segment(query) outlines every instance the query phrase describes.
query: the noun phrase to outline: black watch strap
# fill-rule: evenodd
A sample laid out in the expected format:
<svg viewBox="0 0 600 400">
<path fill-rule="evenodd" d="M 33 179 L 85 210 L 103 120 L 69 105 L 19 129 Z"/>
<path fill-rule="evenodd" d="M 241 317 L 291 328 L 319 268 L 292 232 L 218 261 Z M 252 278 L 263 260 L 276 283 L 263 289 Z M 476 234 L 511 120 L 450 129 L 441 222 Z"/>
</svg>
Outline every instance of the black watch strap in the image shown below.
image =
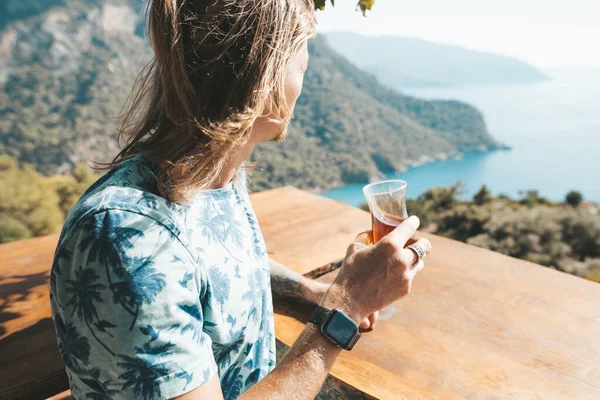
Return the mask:
<svg viewBox="0 0 600 400">
<path fill-rule="evenodd" d="M 312 323 L 320 327 L 329 315 L 331 311 L 327 309 L 320 306 L 317 306 L 313 312 L 311 316 L 307 322 Z"/>
</svg>

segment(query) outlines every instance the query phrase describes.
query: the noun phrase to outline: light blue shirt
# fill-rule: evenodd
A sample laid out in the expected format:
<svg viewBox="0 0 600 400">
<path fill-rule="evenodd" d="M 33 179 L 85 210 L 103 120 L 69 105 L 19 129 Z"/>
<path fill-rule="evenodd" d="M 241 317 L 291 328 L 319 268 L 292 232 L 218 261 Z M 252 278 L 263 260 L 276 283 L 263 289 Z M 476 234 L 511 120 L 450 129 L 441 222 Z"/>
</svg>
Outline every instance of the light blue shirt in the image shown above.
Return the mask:
<svg viewBox="0 0 600 400">
<path fill-rule="evenodd" d="M 244 173 L 239 173 L 236 182 L 222 189 L 201 192 L 185 205 L 176 205 L 157 195 L 154 173 L 156 166 L 139 155 L 111 170 L 87 191 L 71 211 L 61 234 L 51 274 L 51 301 L 59 348 L 65 363 L 73 398 L 78 399 L 159 399 L 176 397 L 197 388 L 218 373 L 225 399 L 235 399 L 271 371 L 275 364 L 275 343 L 269 265 L 263 239 L 246 190 Z"/>
</svg>

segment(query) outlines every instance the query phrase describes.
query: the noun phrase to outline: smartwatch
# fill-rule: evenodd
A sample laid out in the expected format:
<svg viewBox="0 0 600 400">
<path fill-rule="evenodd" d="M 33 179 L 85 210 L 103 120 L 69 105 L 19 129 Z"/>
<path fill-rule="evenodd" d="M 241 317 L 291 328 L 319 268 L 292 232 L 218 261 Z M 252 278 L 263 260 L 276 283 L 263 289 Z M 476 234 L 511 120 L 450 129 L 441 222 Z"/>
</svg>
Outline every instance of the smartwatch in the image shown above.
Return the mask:
<svg viewBox="0 0 600 400">
<path fill-rule="evenodd" d="M 351 350 L 361 336 L 358 326 L 354 320 L 341 311 L 336 309 L 331 310 L 317 306 L 310 318 L 308 322 L 317 325 L 323 334 L 338 347 L 347 350 Z"/>
</svg>

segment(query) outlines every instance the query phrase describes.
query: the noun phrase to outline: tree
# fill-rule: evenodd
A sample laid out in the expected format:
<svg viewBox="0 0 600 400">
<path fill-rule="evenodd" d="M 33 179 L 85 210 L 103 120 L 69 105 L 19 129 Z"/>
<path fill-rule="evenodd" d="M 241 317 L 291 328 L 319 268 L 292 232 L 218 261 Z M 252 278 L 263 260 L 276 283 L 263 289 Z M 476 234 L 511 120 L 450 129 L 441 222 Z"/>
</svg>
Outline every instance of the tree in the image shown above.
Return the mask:
<svg viewBox="0 0 600 400">
<path fill-rule="evenodd" d="M 27 164 L 20 167 L 15 159 L 7 156 L 0 156 L 0 163 L 0 209 L 0 243 L 53 233 L 59 231 L 69 211 L 82 194 L 98 177 L 86 166 L 82 164 L 76 167 L 71 176 L 60 176 L 44 177 L 31 166 Z"/>
<path fill-rule="evenodd" d="M 34 236 L 49 234 L 59 230 L 64 218 L 58 206 L 58 195 L 46 185 L 46 179 L 28 164 L 20 168 L 15 160 L 9 157 L 3 156 L 0 159 L 0 201 L 0 242 L 4 242 Z"/>
<path fill-rule="evenodd" d="M 483 185 L 479 191 L 475 194 L 473 198 L 473 202 L 477 205 L 482 205 L 488 203 L 493 199 L 490 192 L 487 187 L 486 185 Z"/>
<path fill-rule="evenodd" d="M 419 200 L 431 203 L 430 204 L 430 209 L 434 212 L 441 212 L 449 210 L 453 208 L 457 201 L 458 196 L 463 193 L 461 181 L 449 187 L 439 187 L 428 190 L 419 197 Z"/>
<path fill-rule="evenodd" d="M 524 205 L 531 208 L 537 205 L 547 205 L 552 203 L 545 198 L 540 196 L 538 190 L 529 190 L 525 192 L 524 197 L 520 200 L 520 204 Z"/>
<path fill-rule="evenodd" d="M 566 195 L 565 199 L 565 203 L 573 207 L 578 207 L 581 203 L 583 201 L 583 197 L 581 193 L 577 191 L 571 191 Z"/>
</svg>

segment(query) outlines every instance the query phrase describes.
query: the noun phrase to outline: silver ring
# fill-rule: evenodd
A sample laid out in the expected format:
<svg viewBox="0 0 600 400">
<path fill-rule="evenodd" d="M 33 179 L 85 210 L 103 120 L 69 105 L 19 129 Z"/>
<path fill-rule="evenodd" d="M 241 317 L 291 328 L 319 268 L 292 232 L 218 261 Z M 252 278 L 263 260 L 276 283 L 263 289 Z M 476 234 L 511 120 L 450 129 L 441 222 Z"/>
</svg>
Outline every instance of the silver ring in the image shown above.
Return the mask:
<svg viewBox="0 0 600 400">
<path fill-rule="evenodd" d="M 365 244 L 360 242 L 353 242 L 354 245 L 358 247 L 359 247 L 359 249 L 367 248 L 369 246 Z"/>
<path fill-rule="evenodd" d="M 415 265 L 422 261 L 426 254 L 425 250 L 421 244 L 417 242 L 415 242 L 406 247 L 414 251 L 418 258 L 417 263 L 416 261 Z"/>
</svg>

